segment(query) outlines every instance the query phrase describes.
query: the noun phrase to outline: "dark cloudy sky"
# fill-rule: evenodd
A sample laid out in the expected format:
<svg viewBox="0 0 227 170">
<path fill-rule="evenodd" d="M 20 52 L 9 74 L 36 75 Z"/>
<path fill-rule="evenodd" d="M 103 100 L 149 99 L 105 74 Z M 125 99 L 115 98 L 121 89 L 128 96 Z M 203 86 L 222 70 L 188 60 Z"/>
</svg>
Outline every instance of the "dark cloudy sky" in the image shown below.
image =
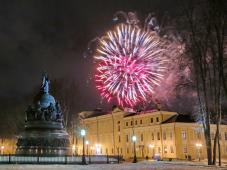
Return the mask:
<svg viewBox="0 0 227 170">
<path fill-rule="evenodd" d="M 16 1 L 11 0 L 7 1 L 0 1 L 0 99 L 6 101 L 19 100 L 33 91 L 36 86 L 40 84 L 42 71 L 46 71 L 49 75 L 51 79 L 66 77 L 73 79 L 78 83 L 79 89 L 84 95 L 88 107 L 97 107 L 99 100 L 95 88 L 91 83 L 87 83 L 89 76 L 93 66 L 91 57 L 85 58 L 83 56 L 89 41 L 95 37 L 100 35 L 113 26 L 112 18 L 114 13 L 119 10 L 128 11 L 136 11 L 143 20 L 148 12 L 162 13 L 175 11 L 177 8 L 174 0 L 114 0 L 110 1 L 106 0 L 101 1 L 95 0 L 30 0 Z M 82 110 L 86 108 L 86 102 L 80 109 Z"/>
</svg>

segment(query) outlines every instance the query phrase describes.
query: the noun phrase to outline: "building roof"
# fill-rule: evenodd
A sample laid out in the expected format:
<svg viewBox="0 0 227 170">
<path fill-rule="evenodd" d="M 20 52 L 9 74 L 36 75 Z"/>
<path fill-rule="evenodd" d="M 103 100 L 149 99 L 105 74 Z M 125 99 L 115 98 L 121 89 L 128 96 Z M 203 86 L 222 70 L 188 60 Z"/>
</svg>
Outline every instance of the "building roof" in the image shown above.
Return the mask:
<svg viewBox="0 0 227 170">
<path fill-rule="evenodd" d="M 174 115 L 166 120 L 162 122 L 162 124 L 169 123 L 179 122 L 186 123 L 195 123 L 196 121 L 189 115 L 177 114 L 175 115 Z"/>
<path fill-rule="evenodd" d="M 98 108 L 99 109 L 96 109 L 92 111 L 84 111 L 80 113 L 79 114 L 80 118 L 84 119 L 89 118 L 96 117 L 108 114 L 108 112 L 104 111 L 103 110 Z"/>
</svg>

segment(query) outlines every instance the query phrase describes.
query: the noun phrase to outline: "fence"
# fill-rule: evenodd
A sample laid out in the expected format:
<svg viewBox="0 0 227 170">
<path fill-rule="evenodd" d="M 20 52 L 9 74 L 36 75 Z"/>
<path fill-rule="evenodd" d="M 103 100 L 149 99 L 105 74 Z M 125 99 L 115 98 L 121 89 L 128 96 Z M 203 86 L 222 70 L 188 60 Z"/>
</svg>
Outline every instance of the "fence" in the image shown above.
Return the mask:
<svg viewBox="0 0 227 170">
<path fill-rule="evenodd" d="M 39 155 L 41 156 L 33 155 L 34 156 L 26 155 L 12 155 L 8 154 L 10 155 L 0 155 L 0 164 L 81 164 L 82 162 L 82 156 L 67 156 L 69 155 L 63 156 L 47 156 Z M 119 163 L 122 159 L 122 157 L 117 155 L 87 155 L 85 156 L 86 162 L 86 163 L 90 164 L 94 164 L 113 163 Z"/>
</svg>

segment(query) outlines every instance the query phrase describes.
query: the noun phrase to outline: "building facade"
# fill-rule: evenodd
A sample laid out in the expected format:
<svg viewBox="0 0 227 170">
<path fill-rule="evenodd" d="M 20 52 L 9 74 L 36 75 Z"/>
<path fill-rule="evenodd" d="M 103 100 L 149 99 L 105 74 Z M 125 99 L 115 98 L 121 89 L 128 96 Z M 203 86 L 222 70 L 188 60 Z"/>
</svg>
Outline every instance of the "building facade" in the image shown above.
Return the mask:
<svg viewBox="0 0 227 170">
<path fill-rule="evenodd" d="M 134 154 L 134 150 L 132 136 L 136 136 L 135 148 L 137 157 L 142 159 L 148 157 L 148 158 L 167 159 L 171 158 L 174 159 L 202 159 L 206 158 L 206 151 L 205 142 L 202 125 L 198 124 L 191 119 L 190 116 L 185 115 L 181 115 L 175 112 L 162 111 L 154 110 L 138 112 L 136 113 L 129 110 L 124 111 L 115 106 L 111 112 L 103 112 L 99 111 L 93 112 L 81 112 L 80 115 L 81 119 L 80 124 L 81 127 L 86 129 L 86 154 L 96 154 L 121 155 L 126 159 L 132 158 Z M 222 157 L 227 157 L 227 125 L 221 125 L 220 130 Z M 78 155 L 82 153 L 82 141 L 78 135 L 78 142 L 76 147 Z M 212 142 L 213 142 L 215 131 L 215 125 L 211 125 L 211 132 Z"/>
</svg>

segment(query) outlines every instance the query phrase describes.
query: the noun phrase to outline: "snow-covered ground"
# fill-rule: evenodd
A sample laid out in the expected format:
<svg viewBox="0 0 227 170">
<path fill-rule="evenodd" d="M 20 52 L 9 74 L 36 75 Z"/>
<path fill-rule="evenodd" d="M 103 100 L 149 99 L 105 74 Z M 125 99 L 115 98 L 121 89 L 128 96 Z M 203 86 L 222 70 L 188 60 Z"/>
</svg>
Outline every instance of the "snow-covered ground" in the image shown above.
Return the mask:
<svg viewBox="0 0 227 170">
<path fill-rule="evenodd" d="M 0 165 L 0 170 L 202 170 L 222 170 L 226 169 L 227 170 L 227 168 L 223 167 L 221 168 L 212 166 L 208 166 L 201 164 L 188 162 L 154 162 L 142 161 L 144 162 L 139 162 L 135 164 L 131 163 L 111 164 L 101 164 L 81 165 L 27 165 L 15 164 L 7 165 L 9 164 L 4 165 Z"/>
</svg>

